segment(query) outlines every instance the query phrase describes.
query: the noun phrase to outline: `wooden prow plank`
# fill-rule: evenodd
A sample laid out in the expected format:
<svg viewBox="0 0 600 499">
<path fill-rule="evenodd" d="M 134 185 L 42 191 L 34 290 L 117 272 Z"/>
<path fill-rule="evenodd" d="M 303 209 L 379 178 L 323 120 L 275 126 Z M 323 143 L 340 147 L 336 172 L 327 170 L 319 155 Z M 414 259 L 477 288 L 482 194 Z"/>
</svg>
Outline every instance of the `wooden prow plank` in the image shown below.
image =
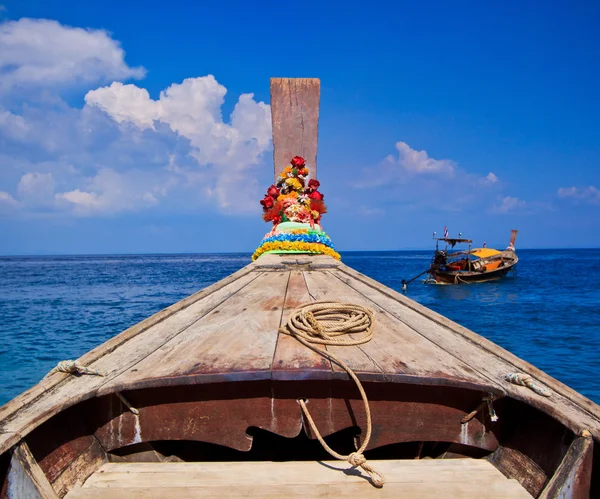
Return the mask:
<svg viewBox="0 0 600 499">
<path fill-rule="evenodd" d="M 300 156 L 304 158 L 309 169 L 311 178 L 317 178 L 317 166 L 316 162 L 318 139 L 318 127 L 320 92 L 320 80 L 313 78 L 271 78 L 270 83 L 272 124 L 274 155 L 274 174 L 275 178 L 282 169 L 289 164 L 290 160 L 295 156 Z"/>
<path fill-rule="evenodd" d="M 518 230 L 512 230 L 511 232 L 510 245 L 513 246 L 516 240 Z"/>
<path fill-rule="evenodd" d="M 7 499 L 22 499 L 26 498 L 39 499 L 59 499 L 57 495 L 29 449 L 28 445 L 24 441 L 14 449 L 10 465 L 7 482 L 7 486 L 4 497 Z"/>
<path fill-rule="evenodd" d="M 576 438 L 570 446 L 559 467 L 542 492 L 539 496 L 539 499 L 556 499 L 568 497 L 572 499 L 582 499 L 590 497 L 590 490 L 592 474 L 592 470 L 593 450 L 594 442 L 589 432 L 585 432 L 583 436 Z"/>
</svg>

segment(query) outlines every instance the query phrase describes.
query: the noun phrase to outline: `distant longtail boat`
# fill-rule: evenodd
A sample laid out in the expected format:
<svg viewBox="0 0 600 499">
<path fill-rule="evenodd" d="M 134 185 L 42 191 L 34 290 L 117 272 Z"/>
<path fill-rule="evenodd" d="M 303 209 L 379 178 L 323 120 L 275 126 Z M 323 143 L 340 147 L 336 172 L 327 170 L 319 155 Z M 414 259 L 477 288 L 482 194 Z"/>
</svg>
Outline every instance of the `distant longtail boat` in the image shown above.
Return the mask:
<svg viewBox="0 0 600 499">
<path fill-rule="evenodd" d="M 464 284 L 497 280 L 504 277 L 510 272 L 515 270 L 518 260 L 514 245 L 516 240 L 517 230 L 512 230 L 510 243 L 506 249 L 502 251 L 486 247 L 478 248 L 472 248 L 472 240 L 468 239 L 444 237 L 436 239 L 436 250 L 429 269 L 427 282 L 439 284 Z M 468 248 L 464 250 L 451 251 L 458 244 L 467 244 Z M 441 250 L 438 243 L 445 242 L 445 247 Z"/>
</svg>

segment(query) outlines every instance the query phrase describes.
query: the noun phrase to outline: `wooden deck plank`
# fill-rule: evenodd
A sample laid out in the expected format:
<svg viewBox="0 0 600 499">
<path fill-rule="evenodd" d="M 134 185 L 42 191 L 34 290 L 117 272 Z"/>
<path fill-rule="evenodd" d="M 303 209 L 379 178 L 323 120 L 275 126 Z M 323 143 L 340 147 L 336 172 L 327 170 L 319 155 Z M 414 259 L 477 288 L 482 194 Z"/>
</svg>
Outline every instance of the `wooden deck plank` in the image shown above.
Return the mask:
<svg viewBox="0 0 600 499">
<path fill-rule="evenodd" d="M 11 414 L 0 423 L 2 432 L 13 432 L 24 436 L 37 426 L 58 412 L 78 402 L 95 396 L 99 388 L 110 383 L 122 373 L 130 369 L 141 360 L 210 312 L 222 303 L 226 301 L 258 277 L 258 273 L 247 273 L 194 303 L 154 325 L 147 330 L 115 346 L 113 350 L 107 350 L 91 367 L 105 373 L 106 377 L 92 376 L 70 377 Z M 11 439 L 0 440 L 0 454 L 7 449 Z M 126 382 L 126 374 L 120 381 Z M 119 386 L 113 383 L 112 385 L 116 390 Z M 64 376 L 58 373 L 54 376 Z"/>
<path fill-rule="evenodd" d="M 374 302 L 353 288 L 346 282 L 337 278 L 336 270 L 320 272 L 306 272 L 310 290 L 316 299 L 334 299 L 341 302 L 355 303 L 369 308 L 375 312 L 375 325 L 374 336 L 370 342 L 353 348 L 343 347 L 330 347 L 335 354 L 354 362 L 358 371 L 364 371 L 355 360 L 359 355 L 348 350 L 360 350 L 367 359 L 379 368 L 383 375 L 381 380 L 390 380 L 436 384 L 457 384 L 468 385 L 474 388 L 484 387 L 500 391 L 499 386 L 478 375 L 466 364 L 425 338 L 419 335 L 385 311 Z"/>
<path fill-rule="evenodd" d="M 289 379 L 293 380 L 304 379 L 330 379 L 332 375 L 332 367 L 330 361 L 317 353 L 307 348 L 289 335 L 280 333 L 273 361 L 272 372 L 272 378 L 280 380 Z M 281 324 L 285 324 L 294 309 L 312 300 L 309 293 L 303 273 L 299 271 L 291 271 L 287 288 Z M 325 345 L 319 347 L 325 349 Z"/>
<path fill-rule="evenodd" d="M 531 497 L 518 483 L 505 477 L 487 461 L 471 459 L 455 459 L 451 460 L 388 460 L 370 461 L 373 466 L 385 475 L 386 483 L 382 489 L 375 489 L 360 470 L 353 469 L 346 463 L 338 461 L 314 462 L 224 462 L 202 463 L 112 463 L 104 465 L 86 481 L 82 488 L 72 490 L 66 497 L 70 499 L 101 497 L 101 493 L 117 498 L 129 493 L 132 497 L 181 497 L 332 497 L 351 494 L 357 497 L 405 497 L 424 498 L 451 497 L 484 497 L 527 498 Z"/>
<path fill-rule="evenodd" d="M 469 359 L 469 366 L 491 382 L 497 383 L 506 393 L 517 400 L 521 400 L 551 415 L 577 434 L 582 429 L 588 429 L 596 438 L 600 438 L 600 416 L 598 406 L 545 373 L 488 340 L 372 279 L 346 266 L 341 266 L 331 272 L 342 277 L 346 283 L 376 303 L 394 317 L 414 330 L 416 334 L 428 339 L 458 359 Z M 551 398 L 541 397 L 525 387 L 510 384 L 504 380 L 504 376 L 511 372 L 524 372 L 532 375 L 554 392 Z M 581 404 L 582 398 L 590 404 Z"/>
<path fill-rule="evenodd" d="M 287 165 L 294 156 L 300 156 L 304 158 L 309 169 L 311 178 L 317 178 L 317 166 L 316 162 L 318 138 L 319 102 L 320 98 L 320 80 L 313 78 L 270 78 L 270 89 L 272 125 L 274 156 L 274 177 Z"/>
<path fill-rule="evenodd" d="M 180 378 L 188 378 L 186 382 L 199 381 L 201 377 L 212 381 L 241 379 L 235 375 L 239 373 L 249 380 L 248 373 L 256 373 L 255 379 L 269 379 L 288 278 L 288 272 L 265 272 L 245 288 L 243 293 L 233 296 L 216 308 L 209 314 L 163 345 L 136 365 L 136 371 L 127 373 L 102 388 L 106 391 L 113 390 L 113 385 L 124 387 L 146 387 L 169 384 L 170 379 L 178 383 L 184 382 Z"/>
</svg>

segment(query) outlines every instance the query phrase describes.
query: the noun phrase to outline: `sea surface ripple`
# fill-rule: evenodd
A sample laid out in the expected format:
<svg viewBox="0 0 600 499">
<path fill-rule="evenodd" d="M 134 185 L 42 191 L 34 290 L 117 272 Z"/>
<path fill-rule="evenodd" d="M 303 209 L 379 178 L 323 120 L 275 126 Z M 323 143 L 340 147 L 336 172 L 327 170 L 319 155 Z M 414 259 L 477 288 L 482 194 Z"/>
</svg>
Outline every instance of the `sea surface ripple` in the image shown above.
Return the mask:
<svg viewBox="0 0 600 499">
<path fill-rule="evenodd" d="M 227 276 L 250 262 L 250 254 L 192 254 L 184 255 L 0 257 L 0 406 L 40 380 L 60 360 L 76 358 L 132 325 L 185 297 Z M 600 402 L 600 289 L 590 277 L 590 269 L 600 268 L 600 250 L 519 250 L 518 273 L 501 281 L 470 285 L 446 286 L 424 285 L 418 279 L 408 287 L 407 296 L 489 339 L 550 374 L 594 401 Z M 432 254 L 427 251 L 400 251 L 396 252 L 342 252 L 344 263 L 396 290 L 400 290 L 402 279 L 412 277 L 428 267 Z"/>
</svg>

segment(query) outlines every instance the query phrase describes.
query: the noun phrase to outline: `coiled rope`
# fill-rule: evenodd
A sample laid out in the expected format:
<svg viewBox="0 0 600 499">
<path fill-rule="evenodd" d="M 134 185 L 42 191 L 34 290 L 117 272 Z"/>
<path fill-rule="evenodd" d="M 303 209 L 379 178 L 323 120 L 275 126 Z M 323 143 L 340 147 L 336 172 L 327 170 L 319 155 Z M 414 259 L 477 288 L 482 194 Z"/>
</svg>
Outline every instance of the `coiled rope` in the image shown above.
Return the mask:
<svg viewBox="0 0 600 499">
<path fill-rule="evenodd" d="M 373 326 L 374 322 L 373 313 L 368 309 L 358 305 L 331 301 L 318 301 L 302 306 L 294 310 L 291 314 L 286 325 L 279 329 L 281 333 L 287 334 L 295 338 L 304 345 L 317 353 L 334 362 L 344 369 L 356 384 L 364 403 L 367 423 L 367 429 L 364 441 L 358 450 L 348 455 L 341 455 L 329 447 L 318 430 L 307 408 L 306 400 L 302 399 L 298 400 L 304 415 L 315 435 L 325 450 L 336 459 L 349 462 L 353 467 L 361 467 L 370 477 L 372 484 L 377 487 L 382 487 L 385 482 L 385 477 L 368 464 L 363 454 L 370 440 L 372 428 L 370 408 L 366 394 L 358 378 L 346 363 L 332 353 L 314 346 L 314 344 L 344 346 L 353 346 L 362 344 L 370 341 L 373 335 Z M 360 335 L 352 338 L 342 336 L 350 334 Z"/>
</svg>

